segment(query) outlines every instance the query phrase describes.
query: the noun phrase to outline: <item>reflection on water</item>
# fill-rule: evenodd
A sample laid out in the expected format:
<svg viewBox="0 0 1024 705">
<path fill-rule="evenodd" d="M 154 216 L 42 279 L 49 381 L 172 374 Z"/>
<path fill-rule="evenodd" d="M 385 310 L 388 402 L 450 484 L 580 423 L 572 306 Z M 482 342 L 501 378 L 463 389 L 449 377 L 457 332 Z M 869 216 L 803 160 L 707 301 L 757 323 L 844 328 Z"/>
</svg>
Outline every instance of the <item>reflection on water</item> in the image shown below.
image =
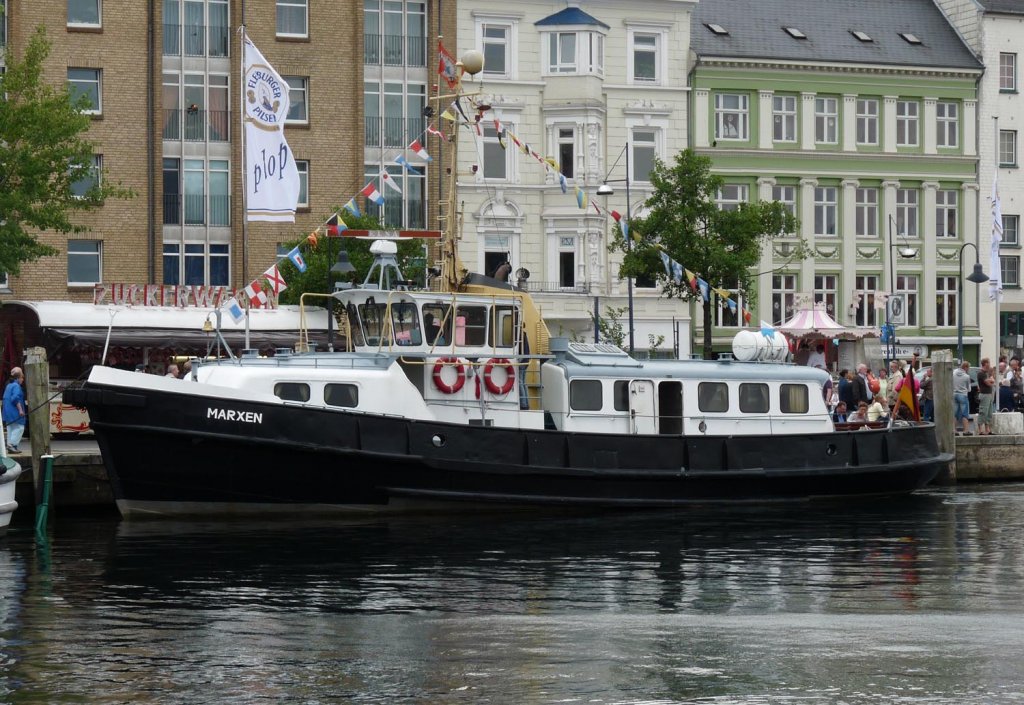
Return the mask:
<svg viewBox="0 0 1024 705">
<path fill-rule="evenodd" d="M 855 505 L 570 516 L 532 514 L 417 518 L 341 523 L 132 523 L 58 515 L 49 555 L 35 550 L 30 526 L 16 526 L 0 546 L 0 699 L 4 702 L 275 702 L 919 703 L 1024 702 L 1024 620 L 1021 615 L 1024 568 L 1024 484 L 925 493 L 913 497 Z"/>
</svg>

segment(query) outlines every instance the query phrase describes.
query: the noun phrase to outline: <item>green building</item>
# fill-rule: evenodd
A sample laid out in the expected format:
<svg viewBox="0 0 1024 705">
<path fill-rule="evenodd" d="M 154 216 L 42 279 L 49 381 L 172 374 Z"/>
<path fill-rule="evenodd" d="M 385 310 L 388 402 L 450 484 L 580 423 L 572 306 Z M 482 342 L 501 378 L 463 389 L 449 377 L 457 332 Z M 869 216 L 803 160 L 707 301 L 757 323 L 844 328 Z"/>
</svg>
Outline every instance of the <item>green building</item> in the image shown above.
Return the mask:
<svg viewBox="0 0 1024 705">
<path fill-rule="evenodd" d="M 841 0 L 702 0 L 693 14 L 690 123 L 691 147 L 713 159 L 715 171 L 727 180 L 719 198 L 722 208 L 737 207 L 742 201 L 781 200 L 800 220 L 799 233 L 777 239 L 762 253 L 753 316 L 778 325 L 800 308 L 818 302 L 842 325 L 881 328 L 888 316 L 896 324 L 897 356 L 908 357 L 916 349 L 926 358 L 932 349 L 956 346 L 960 325 L 970 357 L 978 349 L 978 287 L 960 278 L 961 257 L 973 262 L 979 219 L 977 92 L 983 67 L 931 0 L 848 2 Z M 827 345 L 830 367 L 845 367 L 864 360 L 877 367 L 885 355 L 877 339 L 858 349 Z M 713 297 L 716 347 L 726 351 L 742 320 Z M 812 256 L 800 262 L 790 257 L 797 236 L 810 244 Z M 729 289 L 730 282 L 711 283 Z"/>
</svg>

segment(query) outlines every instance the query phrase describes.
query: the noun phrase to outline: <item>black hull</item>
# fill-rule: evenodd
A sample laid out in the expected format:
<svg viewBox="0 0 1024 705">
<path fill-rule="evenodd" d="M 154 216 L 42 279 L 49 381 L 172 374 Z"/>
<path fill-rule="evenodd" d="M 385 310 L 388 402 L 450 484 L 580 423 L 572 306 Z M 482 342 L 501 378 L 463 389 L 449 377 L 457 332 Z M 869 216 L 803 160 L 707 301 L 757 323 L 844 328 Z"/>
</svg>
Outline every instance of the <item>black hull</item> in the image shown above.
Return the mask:
<svg viewBox="0 0 1024 705">
<path fill-rule="evenodd" d="M 952 457 L 938 453 L 933 426 L 786 436 L 687 437 L 578 434 L 544 430 L 530 431 L 418 421 L 296 406 L 242 402 L 151 390 L 125 390 L 91 384 L 65 393 L 65 402 L 87 407 L 122 514 L 164 514 L 343 513 L 392 510 L 432 504 L 576 505 L 598 507 L 670 507 L 694 503 L 804 501 L 820 498 L 890 495 L 910 492 L 928 484 Z M 210 418 L 209 408 L 230 410 L 229 418 Z"/>
</svg>

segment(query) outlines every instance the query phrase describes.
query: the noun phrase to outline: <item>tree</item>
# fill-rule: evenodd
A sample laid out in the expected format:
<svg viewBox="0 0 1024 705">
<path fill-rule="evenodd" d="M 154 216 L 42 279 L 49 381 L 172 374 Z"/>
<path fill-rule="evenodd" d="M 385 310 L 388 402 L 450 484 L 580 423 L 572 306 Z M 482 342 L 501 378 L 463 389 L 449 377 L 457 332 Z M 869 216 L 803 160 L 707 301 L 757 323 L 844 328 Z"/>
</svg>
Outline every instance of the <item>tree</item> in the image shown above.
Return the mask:
<svg viewBox="0 0 1024 705">
<path fill-rule="evenodd" d="M 307 269 L 301 274 L 288 259 L 280 263 L 280 269 L 289 287 L 280 295 L 280 302 L 286 304 L 298 304 L 303 293 L 310 292 L 326 294 L 334 289 L 329 284 L 329 270 L 336 263 L 338 253 L 343 248 L 348 252 L 349 258 L 356 271 L 343 277 L 335 275 L 334 281 L 349 281 L 357 284 L 362 283 L 374 260 L 374 256 L 369 252 L 373 241 L 346 237 L 329 238 L 319 235 L 315 246 L 311 246 L 305 237 L 290 243 L 288 247 L 301 246 Z M 422 240 L 398 240 L 398 261 L 402 274 L 408 281 L 423 282 L 425 263 Z M 342 220 L 350 229 L 369 230 L 379 230 L 383 227 L 376 218 L 365 214 L 358 218 L 343 210 Z M 324 307 L 325 299 L 316 298 L 309 304 Z"/>
<path fill-rule="evenodd" d="M 778 201 L 745 203 L 734 210 L 721 210 L 715 201 L 724 179 L 711 173 L 711 159 L 686 150 L 679 153 L 671 166 L 658 160 L 650 178 L 655 191 L 646 202 L 646 216 L 631 221 L 629 249 L 618 226 L 611 247 L 625 253 L 621 272 L 623 276 L 648 276 L 656 278 L 662 285 L 667 296 L 688 299 L 701 293 L 694 292 L 684 276 L 678 281 L 668 275 L 662 257 L 663 253 L 704 279 L 713 287 L 737 288 L 751 306 L 756 300 L 756 288 L 752 285 L 757 275 L 752 269 L 757 265 L 765 242 L 784 234 L 796 232 L 798 222 Z M 712 305 L 703 305 L 703 353 L 705 358 L 712 358 Z M 806 258 L 807 248 L 804 240 L 798 240 L 789 262 Z"/>
<path fill-rule="evenodd" d="M 47 85 L 42 78 L 43 66 L 51 48 L 41 26 L 30 39 L 20 60 L 9 49 L 6 58 L 7 69 L 0 79 L 0 151 L 0 271 L 18 275 L 22 263 L 57 254 L 57 250 L 37 240 L 36 232 L 79 233 L 89 229 L 73 220 L 75 213 L 97 209 L 109 197 L 127 198 L 133 195 L 131 191 L 100 177 L 93 169 L 95 147 L 84 135 L 91 125 L 91 117 L 82 111 L 90 107 L 85 95 L 73 102 L 68 87 Z"/>
</svg>

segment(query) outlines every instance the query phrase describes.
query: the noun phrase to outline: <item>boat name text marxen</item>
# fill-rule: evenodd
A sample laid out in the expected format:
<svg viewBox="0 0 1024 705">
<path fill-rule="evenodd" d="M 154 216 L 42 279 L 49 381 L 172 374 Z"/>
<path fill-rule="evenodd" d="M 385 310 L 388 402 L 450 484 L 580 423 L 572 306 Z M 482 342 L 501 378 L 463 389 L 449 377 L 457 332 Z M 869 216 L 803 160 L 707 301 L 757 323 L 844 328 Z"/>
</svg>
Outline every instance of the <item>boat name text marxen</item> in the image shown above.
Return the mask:
<svg viewBox="0 0 1024 705">
<path fill-rule="evenodd" d="M 239 411 L 231 409 L 224 409 L 208 407 L 207 418 L 255 424 L 262 424 L 262 413 L 249 411 Z"/>
</svg>

